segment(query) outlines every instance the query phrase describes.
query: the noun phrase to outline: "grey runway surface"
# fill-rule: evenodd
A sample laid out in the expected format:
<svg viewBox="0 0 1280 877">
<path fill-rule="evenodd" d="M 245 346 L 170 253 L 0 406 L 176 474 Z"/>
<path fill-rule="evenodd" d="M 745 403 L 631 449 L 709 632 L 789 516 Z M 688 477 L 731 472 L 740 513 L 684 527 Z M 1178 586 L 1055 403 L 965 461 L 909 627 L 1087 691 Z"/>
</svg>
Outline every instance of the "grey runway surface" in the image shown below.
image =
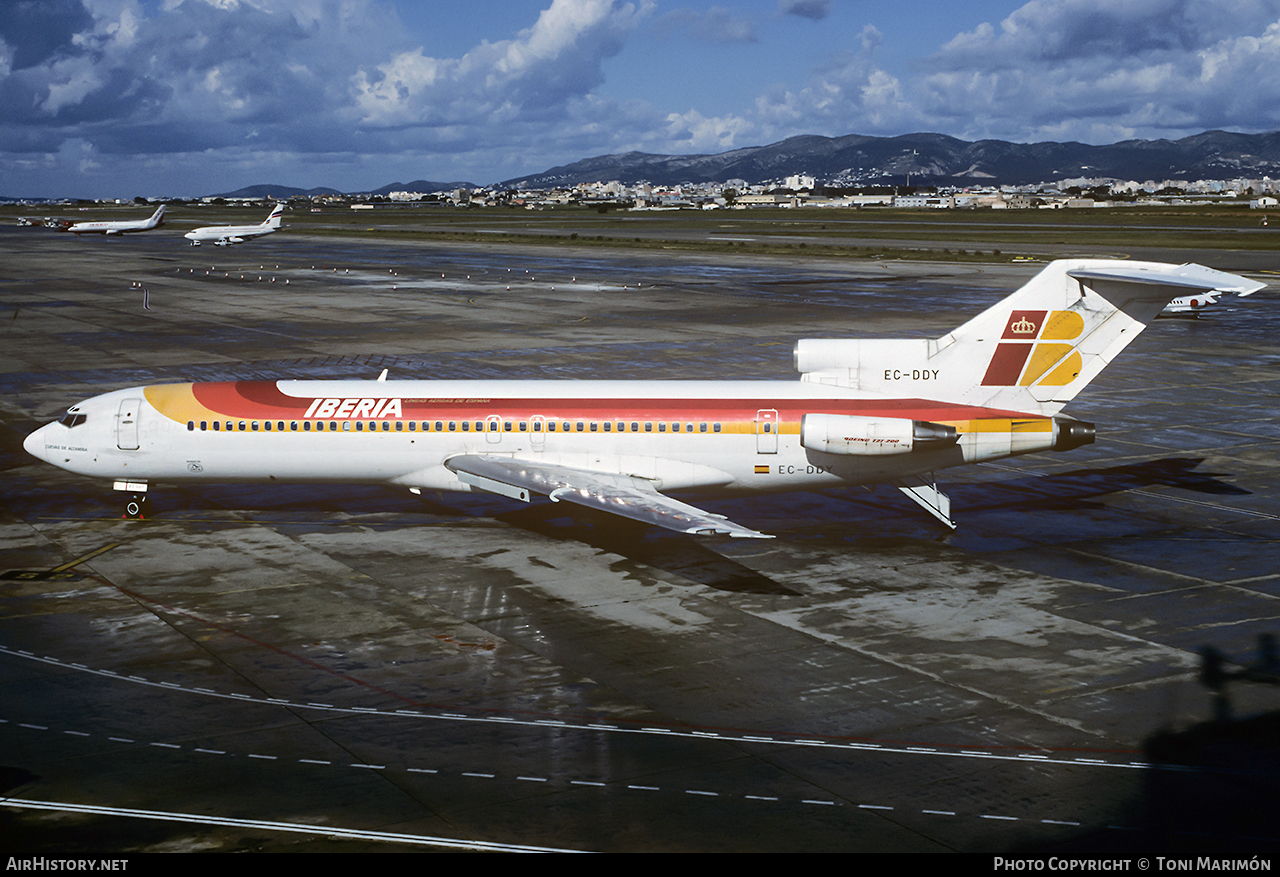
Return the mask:
<svg viewBox="0 0 1280 877">
<path fill-rule="evenodd" d="M 419 378 L 791 378 L 790 347 L 798 337 L 939 335 L 1010 292 L 1036 268 L 683 257 L 271 238 L 234 248 L 191 248 L 171 234 L 85 240 L 34 229 L 0 229 L 0 790 L 0 830 L 11 852 L 105 855 L 149 851 L 453 849 L 624 851 L 958 851 L 981 852 L 1275 851 L 1280 831 L 1272 803 L 1280 772 L 1269 715 L 1280 703 L 1280 688 L 1233 684 L 1234 731 L 1197 745 L 1213 706 L 1197 677 L 1202 644 L 1251 661 L 1258 633 L 1277 632 L 1280 591 L 1280 320 L 1273 291 L 1226 302 L 1198 321 L 1158 320 L 1066 412 L 1099 425 L 1096 445 L 939 473 L 961 527 L 950 534 L 890 488 L 787 494 L 704 504 L 776 540 L 699 540 L 542 503 L 367 487 L 226 485 L 153 489 L 150 520 L 120 520 L 121 495 L 24 455 L 21 438 L 83 397 L 143 383 L 265 378 Z M 1174 771 L 1152 763 L 1153 734 L 1167 751 L 1199 753 L 1199 766 Z"/>
</svg>

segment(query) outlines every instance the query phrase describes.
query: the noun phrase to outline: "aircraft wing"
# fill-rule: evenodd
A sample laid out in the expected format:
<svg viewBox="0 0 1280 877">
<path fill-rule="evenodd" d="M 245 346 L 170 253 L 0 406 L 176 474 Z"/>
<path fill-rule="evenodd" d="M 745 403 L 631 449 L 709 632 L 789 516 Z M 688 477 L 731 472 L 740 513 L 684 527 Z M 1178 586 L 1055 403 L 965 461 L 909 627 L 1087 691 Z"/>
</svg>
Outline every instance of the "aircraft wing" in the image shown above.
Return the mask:
<svg viewBox="0 0 1280 877">
<path fill-rule="evenodd" d="M 528 502 L 530 492 L 545 494 L 554 502 L 567 501 L 674 531 L 698 535 L 725 535 L 742 538 L 774 538 L 659 493 L 646 479 L 619 474 L 596 472 L 560 465 L 492 455 L 458 455 L 447 459 L 444 464 L 465 483 L 480 489 Z"/>
</svg>

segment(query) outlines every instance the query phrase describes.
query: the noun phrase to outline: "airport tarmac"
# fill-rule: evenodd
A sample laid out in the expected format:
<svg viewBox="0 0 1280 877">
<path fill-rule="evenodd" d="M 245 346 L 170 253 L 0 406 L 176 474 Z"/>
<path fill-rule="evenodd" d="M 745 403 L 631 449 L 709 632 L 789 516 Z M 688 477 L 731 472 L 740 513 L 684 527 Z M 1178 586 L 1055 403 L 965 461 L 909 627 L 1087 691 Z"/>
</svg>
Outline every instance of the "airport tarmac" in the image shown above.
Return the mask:
<svg viewBox="0 0 1280 877">
<path fill-rule="evenodd" d="M 6 853 L 108 856 L 148 851 L 412 850 L 1129 852 L 1275 852 L 1280 832 L 1272 803 L 1280 780 L 1273 735 L 1204 745 L 1198 767 L 1159 767 L 1144 748 L 1155 733 L 1175 752 L 1214 714 L 1196 651 L 1206 644 L 1251 661 L 1259 634 L 1280 630 L 1280 320 L 1274 291 L 1224 303 L 1199 320 L 1158 320 L 1066 411 L 1099 427 L 1094 446 L 939 472 L 960 528 L 951 534 L 890 488 L 789 494 L 703 504 L 776 540 L 696 539 L 541 503 L 368 487 L 223 485 L 152 489 L 153 517 L 122 521 L 119 493 L 24 455 L 21 438 L 83 397 L 145 383 L 256 378 L 533 378 L 792 378 L 790 349 L 796 338 L 937 336 L 1010 292 L 1037 267 L 756 259 L 316 240 L 280 234 L 236 248 L 191 248 L 174 234 L 86 240 L 35 229 L 0 228 L 0 498 L 0 832 Z M 1265 716 L 1280 708 L 1280 688 L 1237 682 L 1229 688 L 1236 716 Z"/>
</svg>

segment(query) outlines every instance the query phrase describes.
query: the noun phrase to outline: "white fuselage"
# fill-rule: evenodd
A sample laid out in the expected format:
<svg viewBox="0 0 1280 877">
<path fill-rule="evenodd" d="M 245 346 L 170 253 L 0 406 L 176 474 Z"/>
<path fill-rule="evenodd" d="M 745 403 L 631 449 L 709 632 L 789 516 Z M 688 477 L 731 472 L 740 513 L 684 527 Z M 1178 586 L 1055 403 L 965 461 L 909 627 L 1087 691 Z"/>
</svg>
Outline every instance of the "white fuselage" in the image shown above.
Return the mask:
<svg viewBox="0 0 1280 877">
<path fill-rule="evenodd" d="M 165 207 L 161 206 L 150 218 L 143 220 L 117 221 L 94 221 L 75 223 L 67 227 L 67 231 L 77 234 L 90 233 L 96 233 L 112 235 L 149 230 L 161 225 Z"/>
<path fill-rule="evenodd" d="M 264 224 L 257 224 L 244 226 L 218 226 L 198 228 L 185 234 L 184 238 L 190 240 L 194 244 L 209 242 L 217 244 L 224 244 L 235 243 L 272 233 L 278 229 Z"/>
<path fill-rule="evenodd" d="M 30 453 L 65 469 L 95 477 L 137 483 L 210 481 L 378 483 L 423 489 L 471 491 L 444 463 L 453 456 L 475 454 L 514 458 L 645 479 L 659 491 L 764 492 L 887 481 L 931 470 L 1051 448 L 1058 430 L 1051 418 L 913 400 L 855 398 L 848 390 L 805 382 L 443 381 L 284 381 L 158 386 L 124 389 L 96 397 L 71 409 L 84 420 L 73 427 L 56 421 L 31 434 L 24 445 Z M 955 424 L 960 434 L 957 444 L 942 449 L 887 455 L 833 454 L 806 448 L 801 445 L 801 417 L 817 412 L 910 418 Z"/>
</svg>

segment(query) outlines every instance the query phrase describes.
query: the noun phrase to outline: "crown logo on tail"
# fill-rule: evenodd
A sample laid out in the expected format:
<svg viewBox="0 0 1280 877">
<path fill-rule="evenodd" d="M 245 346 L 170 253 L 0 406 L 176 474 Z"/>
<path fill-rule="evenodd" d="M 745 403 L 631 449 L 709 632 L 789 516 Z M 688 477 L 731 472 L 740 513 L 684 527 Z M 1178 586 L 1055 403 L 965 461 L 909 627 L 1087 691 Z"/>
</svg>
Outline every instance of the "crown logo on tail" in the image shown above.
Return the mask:
<svg viewBox="0 0 1280 877">
<path fill-rule="evenodd" d="M 1020 334 L 1034 334 L 1037 325 L 1024 317 L 1023 318 L 1011 324 L 1010 328 L 1013 333 Z"/>
</svg>

